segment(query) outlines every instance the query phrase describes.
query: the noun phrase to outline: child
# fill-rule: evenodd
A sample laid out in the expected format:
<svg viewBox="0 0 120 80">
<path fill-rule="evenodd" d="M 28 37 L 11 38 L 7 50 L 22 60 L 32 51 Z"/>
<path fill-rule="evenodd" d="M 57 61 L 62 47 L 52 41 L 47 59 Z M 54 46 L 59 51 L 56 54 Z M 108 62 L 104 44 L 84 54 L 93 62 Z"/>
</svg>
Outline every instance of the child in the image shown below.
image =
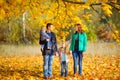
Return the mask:
<svg viewBox="0 0 120 80">
<path fill-rule="evenodd" d="M 50 39 L 49 35 L 46 33 L 46 31 L 45 27 L 42 27 L 40 31 L 41 41 L 48 40 L 46 39 Z M 51 44 L 49 40 L 47 43 L 47 49 L 50 49 L 51 48 Z M 44 45 L 41 45 L 41 49 L 43 52 Z"/>
<path fill-rule="evenodd" d="M 62 44 L 62 45 L 59 50 L 59 57 L 61 64 L 61 76 L 63 76 L 67 77 L 68 75 L 68 59 L 66 49 L 66 45 L 64 41 Z"/>
</svg>

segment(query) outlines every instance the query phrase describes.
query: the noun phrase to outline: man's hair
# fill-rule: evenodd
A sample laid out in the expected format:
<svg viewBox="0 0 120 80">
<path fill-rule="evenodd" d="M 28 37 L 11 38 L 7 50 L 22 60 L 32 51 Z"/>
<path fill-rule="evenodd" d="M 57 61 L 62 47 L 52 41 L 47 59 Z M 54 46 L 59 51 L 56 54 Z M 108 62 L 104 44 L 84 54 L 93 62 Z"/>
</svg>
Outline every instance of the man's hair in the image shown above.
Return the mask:
<svg viewBox="0 0 120 80">
<path fill-rule="evenodd" d="M 49 26 L 54 25 L 51 23 L 47 23 L 46 28 L 48 29 Z"/>
</svg>

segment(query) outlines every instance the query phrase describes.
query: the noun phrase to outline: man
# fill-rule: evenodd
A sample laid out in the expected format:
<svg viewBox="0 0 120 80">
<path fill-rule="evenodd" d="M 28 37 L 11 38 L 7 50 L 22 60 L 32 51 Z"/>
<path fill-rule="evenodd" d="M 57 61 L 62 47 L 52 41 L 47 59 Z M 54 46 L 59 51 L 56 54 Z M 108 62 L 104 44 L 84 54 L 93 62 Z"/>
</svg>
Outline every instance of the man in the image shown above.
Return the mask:
<svg viewBox="0 0 120 80">
<path fill-rule="evenodd" d="M 47 39 L 43 41 L 40 42 L 43 44 L 44 44 L 43 53 L 42 51 L 43 58 L 43 62 L 44 62 L 43 66 L 44 78 L 52 77 L 52 64 L 54 55 L 58 54 L 57 53 L 57 46 L 56 37 L 54 33 L 50 31 L 54 30 L 53 29 L 53 25 L 50 23 L 49 22 L 46 26 L 47 30 L 46 33 L 49 35 L 50 39 Z M 48 40 L 51 44 L 51 45 L 49 49 L 47 48 L 47 44 Z"/>
</svg>

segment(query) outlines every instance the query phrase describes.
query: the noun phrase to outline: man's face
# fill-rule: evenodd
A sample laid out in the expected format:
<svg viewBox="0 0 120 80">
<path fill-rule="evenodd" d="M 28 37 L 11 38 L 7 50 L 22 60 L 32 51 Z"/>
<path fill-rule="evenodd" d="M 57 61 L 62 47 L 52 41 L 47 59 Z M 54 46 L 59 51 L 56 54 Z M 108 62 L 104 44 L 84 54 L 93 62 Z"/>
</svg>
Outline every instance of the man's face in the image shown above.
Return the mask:
<svg viewBox="0 0 120 80">
<path fill-rule="evenodd" d="M 48 28 L 48 30 L 52 31 L 53 29 L 53 25 L 50 25 Z"/>
</svg>

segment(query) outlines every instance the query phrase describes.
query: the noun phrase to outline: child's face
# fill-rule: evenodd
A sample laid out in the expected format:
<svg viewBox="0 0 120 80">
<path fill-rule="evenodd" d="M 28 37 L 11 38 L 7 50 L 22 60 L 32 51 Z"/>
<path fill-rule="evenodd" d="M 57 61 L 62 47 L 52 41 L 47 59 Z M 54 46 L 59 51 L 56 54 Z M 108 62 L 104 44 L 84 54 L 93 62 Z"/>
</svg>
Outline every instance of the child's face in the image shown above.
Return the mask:
<svg viewBox="0 0 120 80">
<path fill-rule="evenodd" d="M 66 43 L 62 43 L 62 46 L 64 49 L 66 45 L 64 44 Z"/>
<path fill-rule="evenodd" d="M 42 31 L 44 31 L 45 33 L 46 29 L 45 27 L 44 27 L 42 27 Z"/>
</svg>

